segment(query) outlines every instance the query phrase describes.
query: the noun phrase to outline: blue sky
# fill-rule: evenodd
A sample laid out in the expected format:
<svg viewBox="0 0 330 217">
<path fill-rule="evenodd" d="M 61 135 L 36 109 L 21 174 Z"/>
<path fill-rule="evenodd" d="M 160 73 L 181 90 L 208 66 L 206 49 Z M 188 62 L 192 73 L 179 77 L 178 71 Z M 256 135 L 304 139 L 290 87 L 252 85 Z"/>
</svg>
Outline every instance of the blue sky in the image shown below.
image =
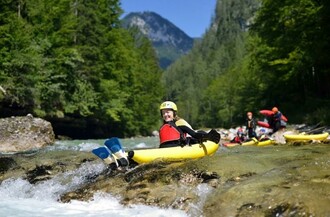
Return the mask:
<svg viewBox="0 0 330 217">
<path fill-rule="evenodd" d="M 124 11 L 124 15 L 125 15 L 131 12 L 137 12 L 150 11 L 155 12 L 168 20 L 178 27 L 191 37 L 200 37 L 204 34 L 206 30 L 210 25 L 211 19 L 214 14 L 216 4 L 216 0 L 121 0 L 121 6 Z"/>
</svg>

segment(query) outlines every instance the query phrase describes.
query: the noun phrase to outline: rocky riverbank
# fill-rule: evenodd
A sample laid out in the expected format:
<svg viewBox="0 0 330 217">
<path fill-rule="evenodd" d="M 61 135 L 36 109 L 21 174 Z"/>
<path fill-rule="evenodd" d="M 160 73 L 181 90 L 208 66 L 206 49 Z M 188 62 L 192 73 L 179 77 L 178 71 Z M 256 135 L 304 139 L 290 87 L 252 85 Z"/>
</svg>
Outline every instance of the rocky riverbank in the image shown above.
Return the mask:
<svg viewBox="0 0 330 217">
<path fill-rule="evenodd" d="M 326 216 L 329 212 L 328 204 L 330 203 L 330 148 L 328 144 L 291 144 L 265 147 L 238 147 L 230 149 L 222 148 L 213 156 L 201 159 L 175 163 L 157 162 L 140 166 L 124 171 L 112 171 L 104 166 L 103 172 L 83 177 L 84 181 L 78 188 L 69 190 L 60 196 L 59 200 L 68 203 L 71 199 L 89 201 L 96 192 L 107 192 L 119 198 L 122 204 L 126 205 L 143 204 L 168 208 L 175 208 L 184 210 L 192 216 Z M 2 156 L 0 160 L 0 181 L 10 178 L 16 178 L 20 177 L 27 180 L 33 185 L 53 178 L 57 175 L 65 172 L 78 169 L 84 165 L 102 164 L 104 163 L 89 152 L 65 151 L 47 151 L 42 151 Z M 2 165 L 6 165 L 5 170 Z"/>
</svg>

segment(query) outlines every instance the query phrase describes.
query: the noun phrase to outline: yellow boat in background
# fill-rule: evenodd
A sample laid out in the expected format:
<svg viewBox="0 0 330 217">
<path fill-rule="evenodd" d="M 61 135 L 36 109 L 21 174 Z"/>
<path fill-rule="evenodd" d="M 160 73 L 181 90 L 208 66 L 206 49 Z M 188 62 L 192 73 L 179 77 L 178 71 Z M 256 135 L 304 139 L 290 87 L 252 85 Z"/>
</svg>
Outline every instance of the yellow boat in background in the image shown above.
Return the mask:
<svg viewBox="0 0 330 217">
<path fill-rule="evenodd" d="M 158 148 L 154 149 L 145 149 L 129 151 L 128 153 L 128 157 L 140 164 L 144 163 L 148 163 L 158 159 L 166 161 L 177 161 L 187 159 L 196 159 L 212 155 L 218 150 L 219 144 L 215 143 L 211 141 L 207 141 L 200 144 L 187 145 L 183 147 Z"/>
<path fill-rule="evenodd" d="M 260 146 L 265 146 L 275 144 L 275 140 L 271 139 L 267 139 L 269 140 L 257 141 L 259 142 L 255 145 Z"/>
<path fill-rule="evenodd" d="M 320 134 L 297 134 L 291 135 L 289 134 L 283 135 L 287 142 L 291 142 L 306 141 L 316 140 L 319 141 L 323 141 L 327 139 L 329 135 L 329 133 L 324 133 Z"/>
<path fill-rule="evenodd" d="M 229 147 L 242 146 L 253 146 L 251 145 L 258 146 L 265 146 L 275 144 L 275 140 L 271 139 L 265 139 L 267 140 L 258 141 L 257 139 L 253 139 L 251 140 L 246 142 L 240 143 L 242 144 L 238 143 L 228 143 L 224 144 L 225 147 Z"/>
</svg>

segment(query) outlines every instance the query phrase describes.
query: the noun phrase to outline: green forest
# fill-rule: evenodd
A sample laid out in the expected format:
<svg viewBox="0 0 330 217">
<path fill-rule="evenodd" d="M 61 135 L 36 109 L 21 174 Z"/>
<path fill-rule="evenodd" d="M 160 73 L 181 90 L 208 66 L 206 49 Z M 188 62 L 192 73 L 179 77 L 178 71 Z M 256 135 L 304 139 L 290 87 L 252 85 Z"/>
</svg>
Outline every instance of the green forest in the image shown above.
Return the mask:
<svg viewBox="0 0 330 217">
<path fill-rule="evenodd" d="M 195 127 L 228 127 L 240 124 L 244 121 L 246 112 L 268 109 L 276 105 L 288 118 L 291 123 L 330 123 L 330 115 L 328 111 L 330 107 L 330 62 L 328 58 L 330 38 L 330 2 L 325 0 L 288 0 L 282 1 L 260 0 L 218 0 L 210 26 L 200 41 L 196 42 L 191 52 L 178 60 L 163 72 L 159 66 L 156 54 L 150 41 L 133 30 L 123 29 L 120 24 L 120 17 L 123 12 L 119 0 L 58 0 L 54 1 L 36 0 L 6 0 L 0 2 L 0 111 L 1 117 L 30 114 L 51 121 L 56 133 L 76 138 L 103 138 L 107 136 L 121 136 L 150 135 L 151 131 L 159 128 L 160 120 L 158 107 L 162 100 L 172 100 L 178 104 L 179 114 Z"/>
<path fill-rule="evenodd" d="M 118 0 L 59 0 L 55 1 L 35 0 L 8 0 L 0 2 L 0 48 L 0 87 L 1 116 L 33 114 L 51 121 L 60 134 L 65 134 L 75 137 L 104 137 L 108 135 L 126 136 L 150 134 L 150 129 L 155 127 L 158 123 L 159 115 L 157 108 L 164 94 L 160 79 L 162 74 L 154 51 L 150 43 L 146 38 L 136 37 L 134 32 L 130 32 L 121 28 L 119 16 L 123 13 Z"/>
<path fill-rule="evenodd" d="M 287 0 L 283 1 L 263 0 L 218 0 L 212 24 L 200 43 L 196 44 L 190 53 L 176 62 L 164 73 L 162 78 L 166 85 L 166 96 L 177 102 L 183 116 L 194 126 L 220 127 L 228 127 L 243 124 L 248 110 L 257 113 L 262 109 L 270 109 L 275 105 L 288 117 L 290 123 L 315 123 L 330 124 L 330 115 L 328 111 L 330 107 L 330 63 L 328 54 L 330 50 L 330 2 L 325 0 Z"/>
</svg>

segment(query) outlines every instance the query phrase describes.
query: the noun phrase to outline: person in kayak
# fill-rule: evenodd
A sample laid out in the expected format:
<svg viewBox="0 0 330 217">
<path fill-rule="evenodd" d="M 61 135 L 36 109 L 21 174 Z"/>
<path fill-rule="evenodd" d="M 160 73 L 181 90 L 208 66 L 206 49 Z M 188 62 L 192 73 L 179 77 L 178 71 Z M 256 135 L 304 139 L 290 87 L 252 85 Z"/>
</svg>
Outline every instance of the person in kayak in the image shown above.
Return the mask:
<svg viewBox="0 0 330 217">
<path fill-rule="evenodd" d="M 214 142 L 219 143 L 220 139 L 220 135 L 217 131 L 213 129 L 208 133 L 201 131 L 195 131 L 188 122 L 178 116 L 177 113 L 178 109 L 175 103 L 171 101 L 164 101 L 160 106 L 160 112 L 163 119 L 163 124 L 159 131 L 160 144 L 160 148 L 164 148 L 180 146 L 184 146 L 188 144 L 195 144 L 203 141 L 210 140 Z"/>
<path fill-rule="evenodd" d="M 267 131 L 263 128 L 262 127 L 259 131 L 257 139 L 260 141 L 270 140 L 269 139 L 269 137 L 267 137 L 266 132 Z"/>
<path fill-rule="evenodd" d="M 247 112 L 246 128 L 248 132 L 248 136 L 250 139 L 258 137 L 257 136 L 255 131 L 256 127 L 256 122 L 254 118 L 253 117 L 253 116 L 252 112 Z"/>
<path fill-rule="evenodd" d="M 246 140 L 245 137 L 245 135 L 244 135 L 242 127 L 240 127 L 239 129 L 238 127 L 237 134 L 230 142 L 233 143 L 238 143 L 240 144 Z"/>
</svg>

